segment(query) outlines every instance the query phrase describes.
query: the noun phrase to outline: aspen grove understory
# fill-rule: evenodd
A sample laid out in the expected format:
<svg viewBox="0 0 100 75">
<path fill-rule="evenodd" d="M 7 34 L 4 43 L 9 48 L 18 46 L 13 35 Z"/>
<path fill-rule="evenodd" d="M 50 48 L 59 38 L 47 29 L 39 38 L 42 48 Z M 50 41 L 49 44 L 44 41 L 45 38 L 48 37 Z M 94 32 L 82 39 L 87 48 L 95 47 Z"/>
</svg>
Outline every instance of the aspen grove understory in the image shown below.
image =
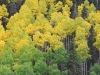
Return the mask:
<svg viewBox="0 0 100 75">
<path fill-rule="evenodd" d="M 0 75 L 100 75 L 100 0 L 0 0 Z"/>
</svg>

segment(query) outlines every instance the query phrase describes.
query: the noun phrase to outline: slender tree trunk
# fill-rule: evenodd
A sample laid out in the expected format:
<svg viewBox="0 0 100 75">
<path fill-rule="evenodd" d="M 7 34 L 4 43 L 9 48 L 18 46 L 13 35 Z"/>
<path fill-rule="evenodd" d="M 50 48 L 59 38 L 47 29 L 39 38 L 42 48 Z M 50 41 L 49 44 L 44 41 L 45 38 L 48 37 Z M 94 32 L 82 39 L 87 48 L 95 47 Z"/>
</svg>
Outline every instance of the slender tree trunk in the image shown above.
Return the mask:
<svg viewBox="0 0 100 75">
<path fill-rule="evenodd" d="M 67 51 L 67 46 L 66 48 L 67 42 L 67 38 L 63 39 L 65 40 L 62 40 L 64 46 Z"/>
<path fill-rule="evenodd" d="M 69 46 L 68 48 L 69 42 L 69 36 L 67 36 L 66 40 L 67 38 L 66 43 L 66 47 L 68 50 Z"/>
<path fill-rule="evenodd" d="M 83 63 L 80 64 L 81 68 L 81 75 L 85 75 L 83 73 L 84 70 L 83 67 Z"/>
<path fill-rule="evenodd" d="M 100 66 L 100 50 L 99 48 L 99 54 L 98 63 Z"/>
<path fill-rule="evenodd" d="M 86 64 L 86 75 L 87 75 L 87 71 L 88 73 L 87 68 L 87 60 L 85 66 Z"/>
<path fill-rule="evenodd" d="M 79 65 L 81 65 L 81 75 L 87 75 L 87 61 L 85 61 Z"/>
</svg>

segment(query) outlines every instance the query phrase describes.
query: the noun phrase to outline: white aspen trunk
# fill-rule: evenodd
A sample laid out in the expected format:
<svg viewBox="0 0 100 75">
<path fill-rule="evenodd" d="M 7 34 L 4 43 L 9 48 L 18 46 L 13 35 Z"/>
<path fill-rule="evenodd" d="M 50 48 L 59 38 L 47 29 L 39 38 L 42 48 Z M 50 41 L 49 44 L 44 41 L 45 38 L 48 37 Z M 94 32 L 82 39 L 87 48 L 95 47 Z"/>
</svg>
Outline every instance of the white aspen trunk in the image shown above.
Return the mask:
<svg viewBox="0 0 100 75">
<path fill-rule="evenodd" d="M 87 61 L 80 64 L 81 66 L 81 75 L 87 75 L 87 62 Z"/>
<path fill-rule="evenodd" d="M 69 37 L 69 49 L 70 47 L 70 42 L 71 38 L 70 40 L 70 34 Z"/>
<path fill-rule="evenodd" d="M 98 9 L 98 0 L 96 0 L 96 6 Z"/>
<path fill-rule="evenodd" d="M 67 50 L 67 37 L 66 35 L 65 42 L 65 47 Z"/>
<path fill-rule="evenodd" d="M 87 60 L 86 63 L 86 74 L 84 75 L 87 75 Z"/>
<path fill-rule="evenodd" d="M 81 75 L 83 75 L 83 63 L 80 64 L 81 68 Z"/>
<path fill-rule="evenodd" d="M 68 36 L 67 34 L 66 43 L 66 47 L 68 50 Z"/>
<path fill-rule="evenodd" d="M 67 43 L 67 46 L 66 46 L 68 50 L 68 34 L 67 36 L 67 41 L 66 39 Z"/>
<path fill-rule="evenodd" d="M 70 36 L 68 36 L 68 48 L 69 50 L 70 40 Z"/>
<path fill-rule="evenodd" d="M 85 75 L 85 62 L 82 64 L 84 64 L 83 67 L 84 68 L 83 75 Z"/>
<path fill-rule="evenodd" d="M 83 75 L 85 75 L 85 62 L 83 62 L 83 67 L 84 71 L 83 69 Z"/>
</svg>

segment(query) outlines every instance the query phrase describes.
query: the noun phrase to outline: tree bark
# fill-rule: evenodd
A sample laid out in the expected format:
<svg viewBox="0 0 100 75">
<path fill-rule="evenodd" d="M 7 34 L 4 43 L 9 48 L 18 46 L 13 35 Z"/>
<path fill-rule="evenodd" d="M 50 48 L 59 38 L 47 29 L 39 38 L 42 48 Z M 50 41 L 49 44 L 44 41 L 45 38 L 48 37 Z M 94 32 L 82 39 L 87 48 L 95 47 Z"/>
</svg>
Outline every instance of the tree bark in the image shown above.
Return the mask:
<svg viewBox="0 0 100 75">
<path fill-rule="evenodd" d="M 99 48 L 99 54 L 98 63 L 100 66 L 100 50 Z"/>
</svg>

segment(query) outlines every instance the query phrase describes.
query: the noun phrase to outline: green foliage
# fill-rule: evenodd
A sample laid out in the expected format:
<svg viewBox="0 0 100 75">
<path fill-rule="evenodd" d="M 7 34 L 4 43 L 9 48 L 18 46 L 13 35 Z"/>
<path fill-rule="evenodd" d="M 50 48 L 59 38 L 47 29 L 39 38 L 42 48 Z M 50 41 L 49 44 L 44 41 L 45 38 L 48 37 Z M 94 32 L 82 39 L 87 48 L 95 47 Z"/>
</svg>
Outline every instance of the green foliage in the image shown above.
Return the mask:
<svg viewBox="0 0 100 75">
<path fill-rule="evenodd" d="M 61 75 L 61 73 L 59 69 L 58 71 L 57 64 L 54 64 L 50 66 L 49 67 L 49 75 Z"/>
<path fill-rule="evenodd" d="M 7 50 L 4 54 L 3 52 L 2 58 L 0 60 L 0 64 L 6 64 L 4 65 L 9 64 L 11 65 L 14 61 L 13 54 L 12 50 Z M 2 53 L 1 51 L 0 53 Z"/>
<path fill-rule="evenodd" d="M 36 63 L 35 61 L 35 64 L 33 68 L 33 69 L 36 74 L 37 75 L 45 75 L 46 74 L 48 69 L 47 70 L 47 66 L 46 63 L 40 60 L 39 59 Z"/>
<path fill-rule="evenodd" d="M 6 65 L 0 64 L 0 75 L 15 75 L 13 71 L 12 72 L 11 67 Z"/>
<path fill-rule="evenodd" d="M 92 75 L 100 75 L 100 65 L 96 63 L 95 65 L 94 63 L 94 66 L 92 68 L 93 71 L 89 74 Z"/>
<path fill-rule="evenodd" d="M 75 48 L 76 47 L 74 41 L 73 43 L 74 39 L 69 43 L 71 43 L 70 46 L 69 50 L 67 51 L 69 55 L 68 62 L 67 61 L 68 65 L 67 63 L 67 69 L 68 75 L 71 75 L 76 74 L 77 75 L 79 73 L 80 75 L 81 71 L 81 68 L 80 70 L 79 64 L 82 63 L 82 60 L 78 54 Z M 66 71 L 65 70 L 65 72 L 66 72 Z"/>
<path fill-rule="evenodd" d="M 36 75 L 33 71 L 32 63 L 30 62 L 26 62 L 26 63 L 19 65 L 20 64 L 16 64 L 12 67 L 16 70 L 14 71 L 16 75 Z"/>
<path fill-rule="evenodd" d="M 20 49 L 21 50 L 16 53 L 15 54 L 15 59 L 18 58 L 18 60 L 19 58 L 18 63 L 22 64 L 26 62 L 31 62 L 29 61 L 34 62 L 35 62 L 39 60 L 44 60 L 43 55 L 43 53 L 39 50 L 35 48 L 32 46 L 24 46 L 24 47 Z"/>
<path fill-rule="evenodd" d="M 92 75 L 98 75 L 93 71 L 89 74 Z"/>
<path fill-rule="evenodd" d="M 32 23 L 32 25 L 35 21 L 35 18 L 33 17 L 31 18 L 30 19 L 30 23 Z"/>
<path fill-rule="evenodd" d="M 55 49 L 54 55 L 53 53 L 54 58 L 53 62 L 58 64 L 58 65 L 67 63 L 69 56 L 66 50 L 67 49 L 65 49 L 62 47 L 60 48 L 56 50 Z"/>
<path fill-rule="evenodd" d="M 62 75 L 68 75 L 68 70 L 64 70 L 66 71 L 62 71 L 61 74 Z"/>
</svg>

